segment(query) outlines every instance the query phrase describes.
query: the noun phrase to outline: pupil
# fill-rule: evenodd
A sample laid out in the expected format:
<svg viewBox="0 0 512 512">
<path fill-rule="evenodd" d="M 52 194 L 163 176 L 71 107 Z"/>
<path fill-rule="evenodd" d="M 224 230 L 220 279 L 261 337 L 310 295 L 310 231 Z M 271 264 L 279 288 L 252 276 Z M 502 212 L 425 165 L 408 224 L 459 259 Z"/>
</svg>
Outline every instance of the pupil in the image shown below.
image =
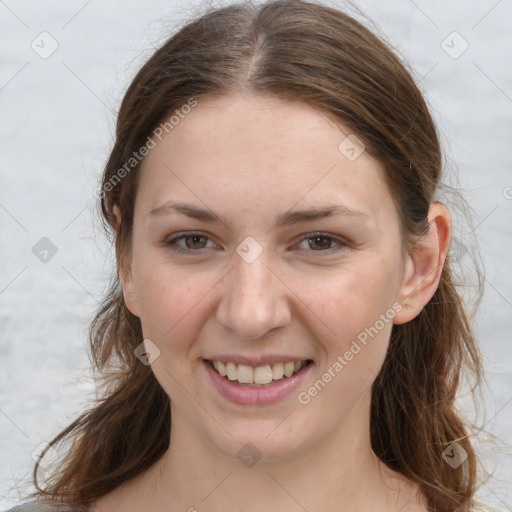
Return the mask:
<svg viewBox="0 0 512 512">
<path fill-rule="evenodd" d="M 328 242 L 326 237 L 319 236 L 314 238 L 313 237 L 314 243 L 314 244 L 320 246 L 321 248 L 326 246 L 330 242 Z M 321 242 L 323 241 L 324 243 Z"/>
<path fill-rule="evenodd" d="M 201 235 L 196 235 L 191 237 L 192 241 L 192 245 L 197 246 L 195 245 L 201 244 L 201 238 L 203 238 L 203 236 Z"/>
</svg>

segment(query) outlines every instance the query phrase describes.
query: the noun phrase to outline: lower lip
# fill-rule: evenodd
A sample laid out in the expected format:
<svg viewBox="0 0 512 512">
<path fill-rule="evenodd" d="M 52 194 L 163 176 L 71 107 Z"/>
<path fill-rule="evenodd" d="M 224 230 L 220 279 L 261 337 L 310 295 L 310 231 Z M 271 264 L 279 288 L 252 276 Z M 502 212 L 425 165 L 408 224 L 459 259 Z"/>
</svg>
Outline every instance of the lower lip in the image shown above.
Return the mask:
<svg viewBox="0 0 512 512">
<path fill-rule="evenodd" d="M 281 379 L 268 386 L 259 388 L 242 386 L 236 381 L 231 381 L 217 373 L 208 361 L 202 360 L 203 366 L 218 390 L 226 399 L 234 403 L 242 405 L 265 405 L 279 402 L 296 391 L 302 381 L 311 368 L 312 362 L 305 366 L 295 374 L 290 377 Z"/>
</svg>

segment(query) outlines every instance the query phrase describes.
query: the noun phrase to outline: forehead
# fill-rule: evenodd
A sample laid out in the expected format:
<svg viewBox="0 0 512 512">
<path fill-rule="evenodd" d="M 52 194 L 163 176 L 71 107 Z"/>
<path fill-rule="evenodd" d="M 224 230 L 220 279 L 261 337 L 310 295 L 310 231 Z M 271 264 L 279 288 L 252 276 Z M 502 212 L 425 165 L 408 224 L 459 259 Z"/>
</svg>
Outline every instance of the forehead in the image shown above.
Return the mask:
<svg viewBox="0 0 512 512">
<path fill-rule="evenodd" d="M 199 98 L 196 105 L 169 130 L 149 153 L 144 162 L 138 195 L 146 211 L 175 196 L 202 199 L 213 207 L 240 203 L 240 194 L 244 195 L 244 205 L 258 206 L 276 204 L 281 208 L 290 208 L 300 201 L 315 206 L 325 200 L 354 208 L 366 208 L 370 213 L 377 214 L 382 205 L 392 205 L 392 200 L 384 181 L 383 168 L 357 142 L 350 130 L 329 113 L 298 101 L 287 101 L 267 96 L 247 96 L 240 93 L 233 93 L 209 98 Z"/>
</svg>

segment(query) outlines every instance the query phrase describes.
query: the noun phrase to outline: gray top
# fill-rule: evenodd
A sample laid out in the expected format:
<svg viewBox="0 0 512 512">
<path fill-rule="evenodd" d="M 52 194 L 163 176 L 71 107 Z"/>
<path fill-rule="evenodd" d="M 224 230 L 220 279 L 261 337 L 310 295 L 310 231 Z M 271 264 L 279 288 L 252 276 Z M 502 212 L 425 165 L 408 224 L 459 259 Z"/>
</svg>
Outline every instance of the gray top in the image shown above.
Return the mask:
<svg viewBox="0 0 512 512">
<path fill-rule="evenodd" d="M 15 507 L 6 512 L 88 512 L 88 508 L 81 506 L 71 506 L 67 505 L 46 503 L 39 501 L 32 501 Z M 475 502 L 473 512 L 503 512 L 497 509 L 488 507 L 481 503 Z"/>
<path fill-rule="evenodd" d="M 70 505 L 53 503 L 49 503 L 41 501 L 33 501 L 17 506 L 6 512 L 88 512 L 88 508 L 83 506 L 77 505 Z"/>
</svg>

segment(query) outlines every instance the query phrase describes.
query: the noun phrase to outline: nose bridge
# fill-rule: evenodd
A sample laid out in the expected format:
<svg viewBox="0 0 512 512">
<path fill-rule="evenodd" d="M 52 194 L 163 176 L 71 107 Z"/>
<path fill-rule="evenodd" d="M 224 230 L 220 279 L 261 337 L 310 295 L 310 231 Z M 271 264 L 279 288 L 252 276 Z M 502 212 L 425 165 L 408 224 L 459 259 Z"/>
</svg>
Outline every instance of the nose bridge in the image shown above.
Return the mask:
<svg viewBox="0 0 512 512">
<path fill-rule="evenodd" d="M 221 299 L 217 312 L 217 319 L 224 328 L 234 332 L 241 337 L 257 339 L 263 337 L 267 331 L 285 325 L 290 320 L 290 312 L 284 296 L 284 287 L 270 269 L 270 259 L 267 251 L 259 250 L 250 241 L 248 246 L 241 243 L 234 258 L 232 270 L 228 275 L 228 279 L 223 290 Z"/>
</svg>

